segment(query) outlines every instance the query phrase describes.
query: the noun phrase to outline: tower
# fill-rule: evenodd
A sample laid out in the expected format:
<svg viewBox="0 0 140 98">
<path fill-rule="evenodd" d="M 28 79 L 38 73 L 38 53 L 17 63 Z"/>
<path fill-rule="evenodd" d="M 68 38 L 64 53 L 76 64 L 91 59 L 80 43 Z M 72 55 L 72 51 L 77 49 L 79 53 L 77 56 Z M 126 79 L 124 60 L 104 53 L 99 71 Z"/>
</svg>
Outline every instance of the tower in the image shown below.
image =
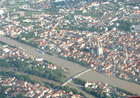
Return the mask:
<svg viewBox="0 0 140 98">
<path fill-rule="evenodd" d="M 98 56 L 102 56 L 103 54 L 103 50 L 102 43 L 98 41 Z"/>
</svg>

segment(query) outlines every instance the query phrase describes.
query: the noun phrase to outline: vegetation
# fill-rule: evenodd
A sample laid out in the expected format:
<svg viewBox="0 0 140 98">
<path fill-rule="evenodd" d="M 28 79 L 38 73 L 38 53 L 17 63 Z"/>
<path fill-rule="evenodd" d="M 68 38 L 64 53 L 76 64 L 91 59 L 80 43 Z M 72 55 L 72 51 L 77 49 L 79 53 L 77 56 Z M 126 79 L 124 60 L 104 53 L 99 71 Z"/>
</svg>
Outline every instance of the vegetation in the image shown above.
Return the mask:
<svg viewBox="0 0 140 98">
<path fill-rule="evenodd" d="M 72 30 L 85 31 L 93 32 L 97 31 L 95 32 L 101 32 L 103 30 L 100 28 L 91 27 L 89 28 L 90 27 L 80 26 L 82 27 L 78 26 L 66 25 L 68 26 L 65 26 L 61 29 Z"/>
<path fill-rule="evenodd" d="M 10 98 L 12 97 L 8 95 L 10 94 L 9 93 L 7 94 L 6 95 L 4 91 L 10 87 L 11 86 L 0 86 L 0 98 Z M 11 98 L 25 98 L 26 97 L 22 94 L 18 94 L 14 97 Z"/>
<path fill-rule="evenodd" d="M 91 88 L 82 88 L 84 91 L 98 98 L 109 98 L 104 95 L 106 94 L 101 94 Z M 114 97 L 112 98 L 116 98 L 118 97 Z"/>
<path fill-rule="evenodd" d="M 66 57 L 60 56 L 60 58 L 68 60 L 79 64 L 85 67 L 87 67 L 88 64 L 86 62 L 80 61 L 77 59 L 75 59 L 71 57 Z"/>
<path fill-rule="evenodd" d="M 85 81 L 81 79 L 77 78 L 76 78 L 72 81 L 76 84 L 78 84 L 84 86 L 85 85 Z"/>
<path fill-rule="evenodd" d="M 16 79 L 26 81 L 32 83 L 34 83 L 38 81 L 31 80 L 29 76 L 25 75 L 19 75 L 13 72 L 9 71 L 5 72 L 6 71 L 0 71 L 0 75 L 2 76 L 13 77 L 18 78 Z"/>
<path fill-rule="evenodd" d="M 83 88 L 85 87 L 81 88 L 86 92 L 98 98 L 119 98 L 117 97 L 124 98 L 120 96 L 123 96 L 121 94 L 124 93 L 127 95 L 131 95 L 132 97 L 133 94 L 122 89 L 118 88 L 115 87 L 115 88 L 116 92 L 115 92 L 110 93 L 110 97 L 108 96 L 104 93 L 101 94 L 101 93 L 96 90 L 94 90 L 91 88 Z M 120 92 L 120 94 L 119 93 L 115 93 L 118 92 Z M 99 89 L 98 89 L 99 91 L 101 90 Z"/>
<path fill-rule="evenodd" d="M 31 69 L 25 71 L 26 73 L 35 75 L 40 77 L 47 78 L 51 80 L 53 80 L 59 82 L 63 82 L 65 77 L 66 76 L 62 75 L 62 71 L 58 70 L 54 71 L 56 70 L 51 70 L 47 69 L 46 72 L 43 72 L 35 70 L 29 70 Z"/>
<path fill-rule="evenodd" d="M 49 80 L 53 80 L 59 82 L 63 82 L 65 79 L 65 75 L 64 75 L 62 70 L 60 69 L 55 70 L 51 70 L 47 68 L 43 68 L 42 66 L 44 65 L 39 65 L 38 67 L 35 61 L 26 59 L 23 61 L 20 59 L 12 58 L 8 58 L 10 59 L 0 59 L 0 66 L 5 67 L 12 67 L 19 71 L 34 75 L 41 77 L 51 79 Z"/>
<path fill-rule="evenodd" d="M 126 31 L 130 31 L 131 29 L 131 23 L 128 21 L 121 20 L 117 22 L 120 24 L 118 27 L 119 30 Z"/>
<path fill-rule="evenodd" d="M 7 98 L 9 97 L 5 94 L 4 93 L 5 89 L 9 88 L 6 86 L 0 86 L 0 98 Z"/>
<path fill-rule="evenodd" d="M 77 94 L 84 95 L 80 93 L 80 92 L 73 88 L 71 88 L 68 86 L 62 86 L 64 87 L 60 87 L 60 89 L 65 90 L 67 92 L 74 92 L 72 93 Z"/>
</svg>

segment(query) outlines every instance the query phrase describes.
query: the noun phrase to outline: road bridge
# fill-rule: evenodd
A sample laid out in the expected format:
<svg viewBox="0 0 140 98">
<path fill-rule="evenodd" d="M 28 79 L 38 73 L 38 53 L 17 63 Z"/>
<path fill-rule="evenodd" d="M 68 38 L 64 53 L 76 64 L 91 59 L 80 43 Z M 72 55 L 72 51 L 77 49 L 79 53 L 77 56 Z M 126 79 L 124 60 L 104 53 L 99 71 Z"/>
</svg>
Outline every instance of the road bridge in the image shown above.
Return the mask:
<svg viewBox="0 0 140 98">
<path fill-rule="evenodd" d="M 80 72 L 67 80 L 67 81 L 62 84 L 62 86 L 64 86 L 71 82 L 73 79 L 77 78 L 86 73 L 92 70 L 93 69 L 87 69 L 84 71 Z"/>
</svg>

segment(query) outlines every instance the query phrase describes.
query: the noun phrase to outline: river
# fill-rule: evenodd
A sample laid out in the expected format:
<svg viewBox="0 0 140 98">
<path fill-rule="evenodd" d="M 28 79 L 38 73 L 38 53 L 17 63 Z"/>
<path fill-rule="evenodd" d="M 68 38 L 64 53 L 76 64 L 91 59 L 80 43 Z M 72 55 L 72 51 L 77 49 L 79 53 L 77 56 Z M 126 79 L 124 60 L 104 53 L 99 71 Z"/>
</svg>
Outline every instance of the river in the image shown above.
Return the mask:
<svg viewBox="0 0 140 98">
<path fill-rule="evenodd" d="M 74 75 L 87 69 L 87 68 L 84 67 L 76 63 L 71 62 L 60 58 L 55 56 L 53 56 L 46 54 L 42 54 L 37 51 L 37 49 L 31 46 L 24 44 L 12 39 L 2 36 L 0 36 L 0 41 L 4 42 L 12 46 L 19 47 L 17 48 L 22 48 L 27 54 L 37 57 L 43 58 L 57 65 L 58 66 L 68 69 L 66 74 L 68 78 L 69 78 Z M 111 85 L 125 90 L 131 92 L 131 93 L 140 95 L 140 85 L 134 83 L 119 79 L 115 77 L 103 74 L 101 74 L 97 72 L 90 71 L 90 72 L 85 73 L 85 74 L 80 76 L 80 78 L 84 79 L 88 81 L 100 81 Z"/>
</svg>

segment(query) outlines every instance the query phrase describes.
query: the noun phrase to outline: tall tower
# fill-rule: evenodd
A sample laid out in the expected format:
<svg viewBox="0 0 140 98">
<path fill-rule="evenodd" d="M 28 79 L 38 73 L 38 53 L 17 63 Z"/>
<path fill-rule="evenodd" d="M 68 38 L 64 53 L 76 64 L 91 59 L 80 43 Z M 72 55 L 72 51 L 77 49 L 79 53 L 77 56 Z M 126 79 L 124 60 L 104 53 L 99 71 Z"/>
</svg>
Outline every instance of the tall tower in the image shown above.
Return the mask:
<svg viewBox="0 0 140 98">
<path fill-rule="evenodd" d="M 103 50 L 102 43 L 98 41 L 98 56 L 102 56 L 103 54 Z"/>
<path fill-rule="evenodd" d="M 128 59 L 128 52 L 126 47 L 125 51 L 125 55 L 124 64 L 126 64 Z"/>
</svg>

